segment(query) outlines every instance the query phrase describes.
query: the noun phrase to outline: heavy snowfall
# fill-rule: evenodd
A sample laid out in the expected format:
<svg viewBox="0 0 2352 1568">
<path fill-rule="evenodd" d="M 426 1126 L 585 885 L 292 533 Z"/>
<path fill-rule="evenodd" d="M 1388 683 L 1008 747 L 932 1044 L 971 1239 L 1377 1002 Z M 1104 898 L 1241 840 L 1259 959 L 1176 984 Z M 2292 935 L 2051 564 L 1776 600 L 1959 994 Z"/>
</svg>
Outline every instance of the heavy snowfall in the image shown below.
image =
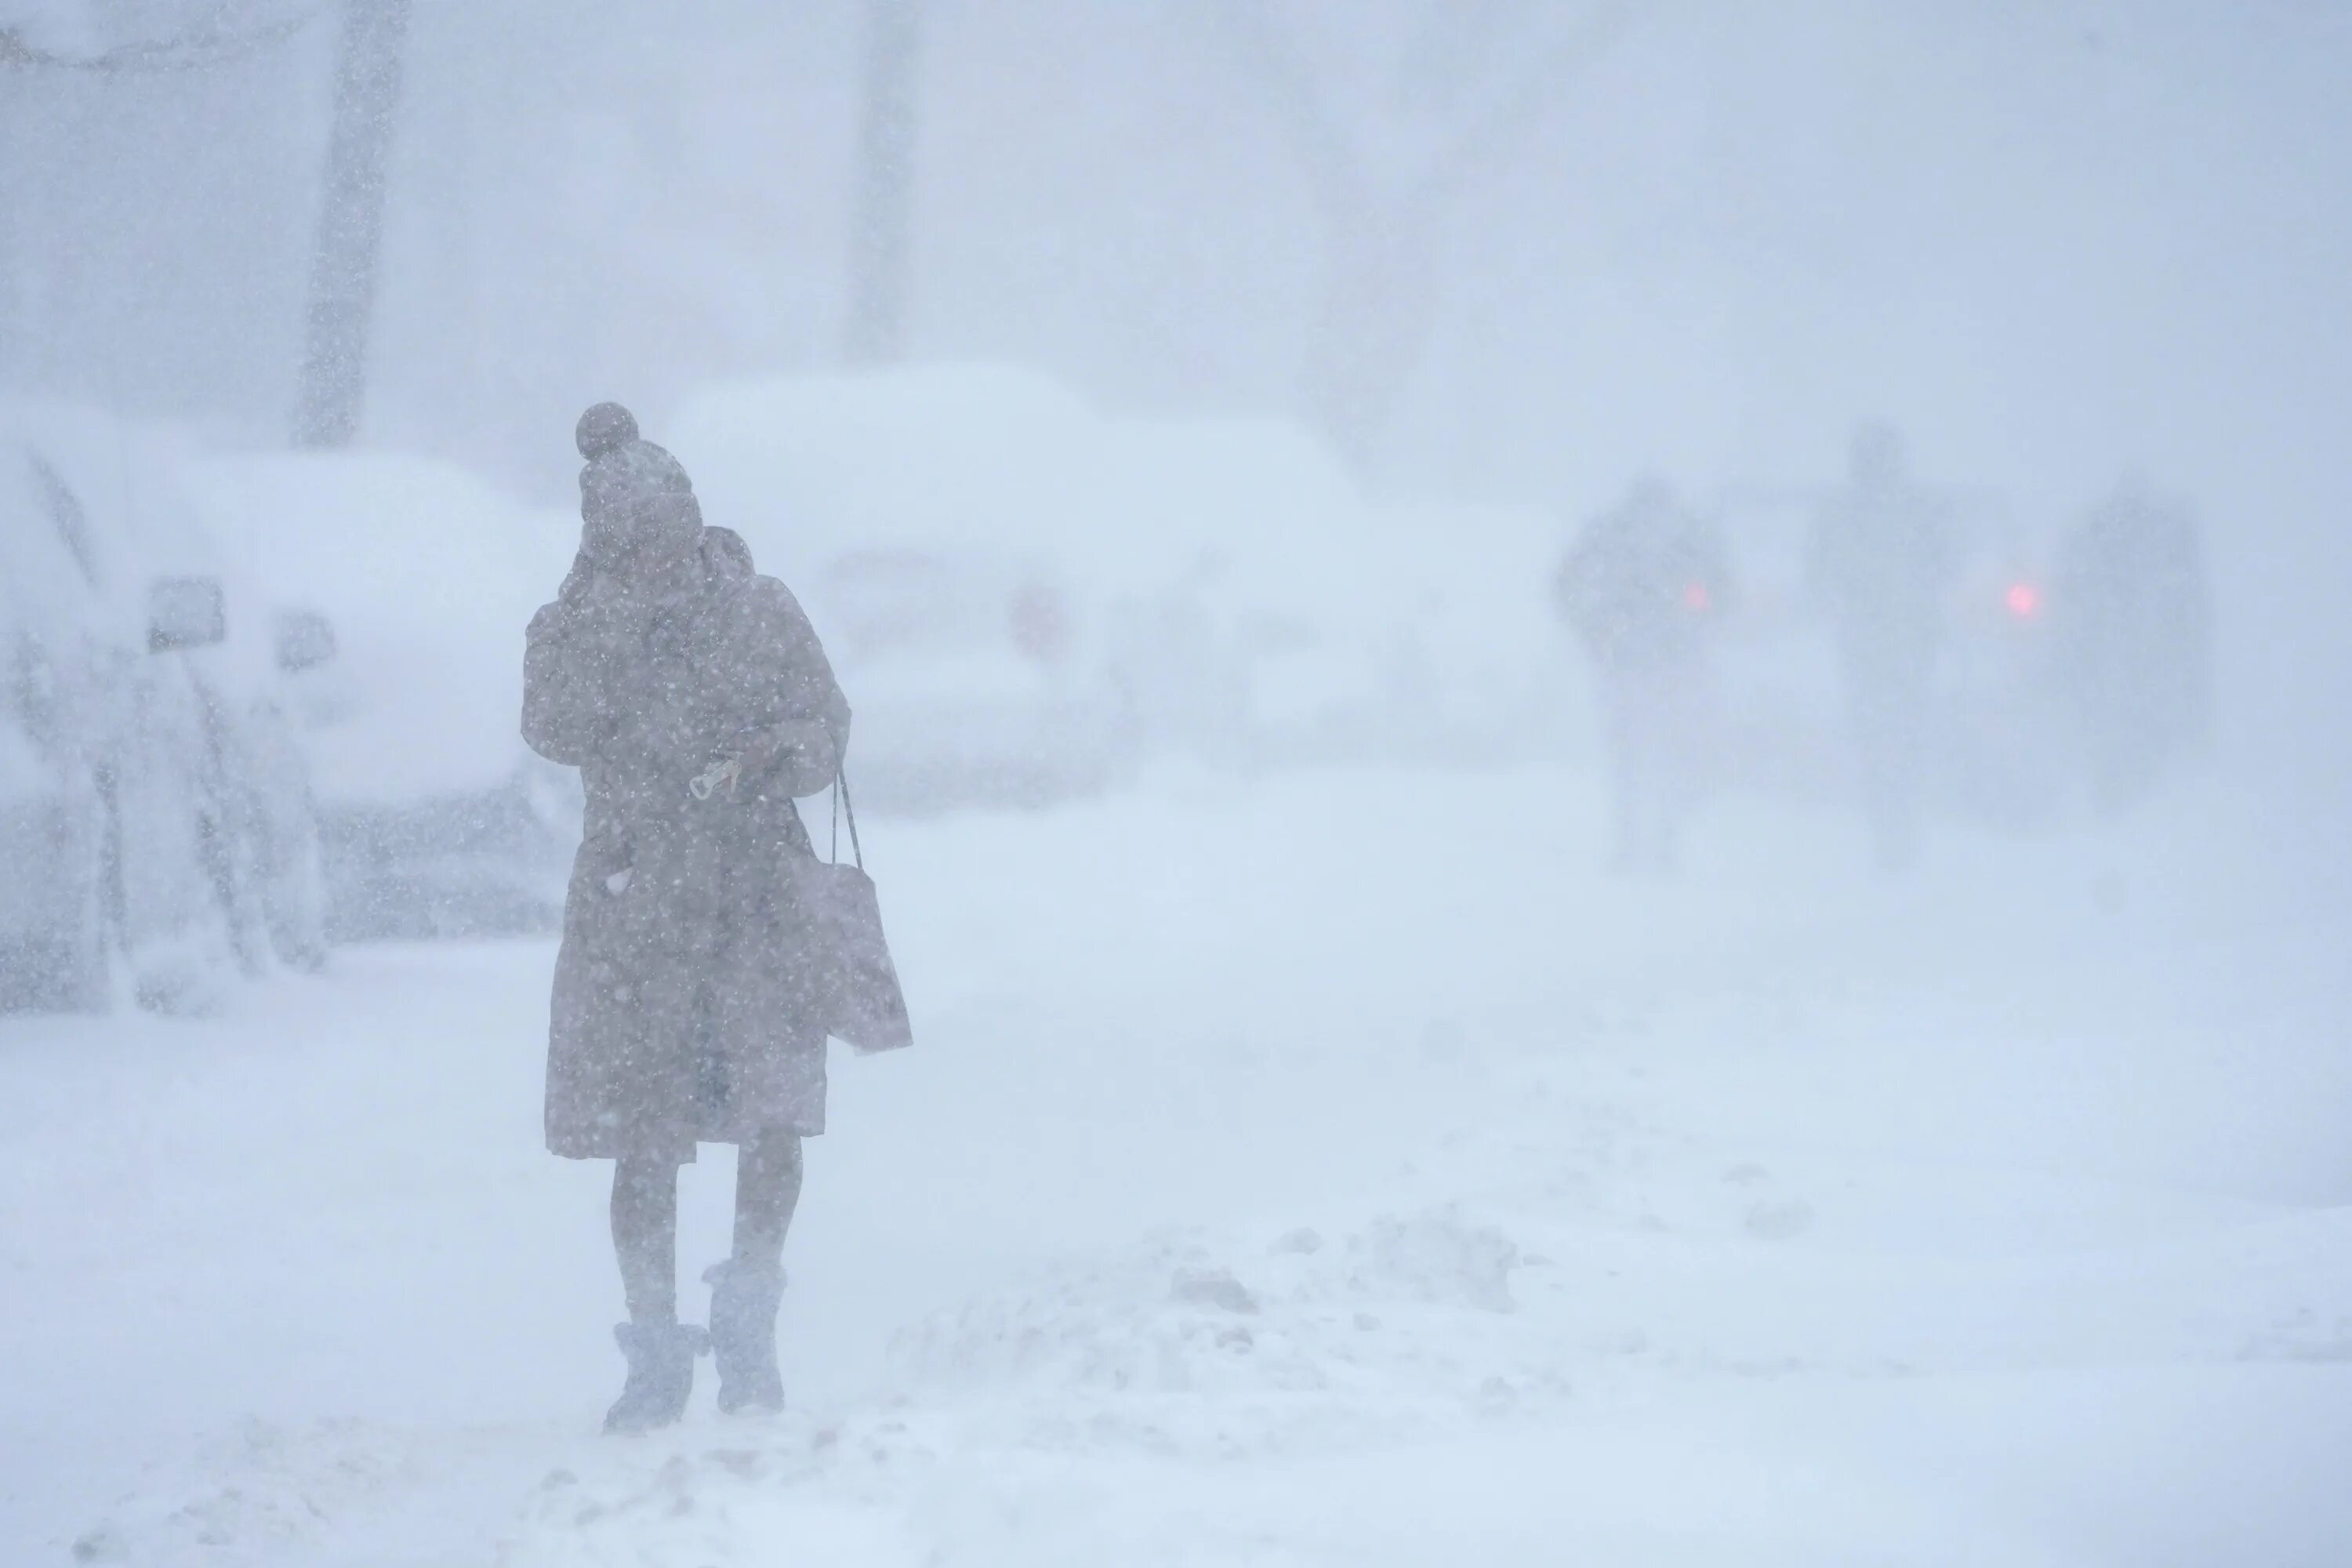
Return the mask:
<svg viewBox="0 0 2352 1568">
<path fill-rule="evenodd" d="M 1722 0 L 0 0 L 0 1563 L 370 1568 L 920 1564 L 2335 1565 L 2352 1555 L 2352 11 L 2302 0 L 1734 5 Z"/>
</svg>

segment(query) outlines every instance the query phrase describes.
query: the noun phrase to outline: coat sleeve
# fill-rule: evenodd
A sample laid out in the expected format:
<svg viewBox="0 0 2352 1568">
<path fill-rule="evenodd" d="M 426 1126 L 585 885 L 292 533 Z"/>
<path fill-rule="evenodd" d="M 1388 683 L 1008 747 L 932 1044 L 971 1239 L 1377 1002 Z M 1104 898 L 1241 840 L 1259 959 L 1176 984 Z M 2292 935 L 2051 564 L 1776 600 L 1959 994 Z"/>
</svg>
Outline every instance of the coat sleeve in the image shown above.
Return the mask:
<svg viewBox="0 0 2352 1568">
<path fill-rule="evenodd" d="M 574 607 L 562 597 L 538 610 L 526 632 L 526 663 L 521 729 L 523 739 L 537 752 L 553 762 L 576 765 L 586 761 L 604 728 L 604 720 L 590 675 L 593 667 Z"/>
<path fill-rule="evenodd" d="M 773 578 L 756 578 L 746 594 L 751 609 L 747 626 L 755 647 L 746 663 L 758 672 L 751 705 L 760 715 L 757 722 L 778 727 L 783 742 L 776 773 L 788 793 L 796 797 L 816 794 L 829 786 L 842 767 L 849 736 L 851 711 L 813 626 L 790 591 Z"/>
</svg>

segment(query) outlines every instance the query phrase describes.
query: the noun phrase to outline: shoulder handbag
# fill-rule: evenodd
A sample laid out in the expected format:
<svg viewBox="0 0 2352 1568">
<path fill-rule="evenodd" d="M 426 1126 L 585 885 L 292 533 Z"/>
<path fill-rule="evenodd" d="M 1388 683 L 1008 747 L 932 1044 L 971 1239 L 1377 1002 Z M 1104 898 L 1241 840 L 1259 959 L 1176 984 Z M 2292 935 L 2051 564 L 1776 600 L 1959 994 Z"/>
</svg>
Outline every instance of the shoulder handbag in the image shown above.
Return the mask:
<svg viewBox="0 0 2352 1568">
<path fill-rule="evenodd" d="M 876 887 L 866 873 L 845 773 L 837 773 L 834 785 L 834 830 L 829 860 L 805 864 L 807 902 L 823 950 L 824 970 L 819 987 L 820 1009 L 826 1033 L 866 1053 L 905 1047 L 913 1042 L 904 996 L 883 929 Z M 840 826 L 846 815 L 855 864 L 838 861 Z"/>
</svg>

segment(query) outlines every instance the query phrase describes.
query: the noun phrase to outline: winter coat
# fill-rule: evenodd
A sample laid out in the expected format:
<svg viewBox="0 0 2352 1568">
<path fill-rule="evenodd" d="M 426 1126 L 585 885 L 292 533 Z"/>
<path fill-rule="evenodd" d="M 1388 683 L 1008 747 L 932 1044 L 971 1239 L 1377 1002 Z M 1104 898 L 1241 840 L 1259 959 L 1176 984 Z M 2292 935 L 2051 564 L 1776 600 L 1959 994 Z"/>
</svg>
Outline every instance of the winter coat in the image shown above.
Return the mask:
<svg viewBox="0 0 2352 1568">
<path fill-rule="evenodd" d="M 2208 732 L 2211 705 L 2211 593 L 2199 527 L 2188 511 L 2129 490 L 2097 508 L 2068 537 L 2057 564 L 2053 625 L 2056 672 L 2082 722 L 2099 804 L 2111 808 L 2129 804 L 2157 786 L 2170 764 L 2197 747 Z"/>
<path fill-rule="evenodd" d="M 607 576 L 578 569 L 527 631 L 523 737 L 542 756 L 583 769 L 586 825 L 570 885 L 552 997 L 545 1117 L 550 1150 L 566 1156 L 692 1159 L 697 1141 L 739 1142 L 765 1128 L 814 1135 L 824 1128 L 824 1036 L 810 1000 L 820 977 L 813 925 L 801 905 L 798 872 L 812 852 L 792 797 L 820 793 L 834 778 L 848 735 L 849 710 L 808 619 L 782 583 L 755 574 L 740 542 L 711 530 L 664 593 L 623 594 Z M 792 742 L 768 773 L 696 799 L 690 785 L 745 730 L 782 725 Z"/>
<path fill-rule="evenodd" d="M 1729 589 L 1723 552 L 1716 532 L 1701 520 L 1667 502 L 1638 499 L 1590 522 L 1559 568 L 1554 585 L 1557 605 L 1597 664 L 1610 674 L 1645 674 L 1685 665 L 1702 649 L 1711 621 L 1722 609 Z"/>
</svg>

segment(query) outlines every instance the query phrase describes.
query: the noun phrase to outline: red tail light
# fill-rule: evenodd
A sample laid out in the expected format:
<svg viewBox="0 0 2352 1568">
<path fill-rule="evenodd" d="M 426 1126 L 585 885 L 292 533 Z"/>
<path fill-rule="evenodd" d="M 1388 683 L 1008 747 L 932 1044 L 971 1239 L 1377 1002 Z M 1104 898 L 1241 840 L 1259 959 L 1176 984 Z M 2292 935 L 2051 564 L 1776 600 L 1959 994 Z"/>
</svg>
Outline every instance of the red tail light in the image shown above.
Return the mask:
<svg viewBox="0 0 2352 1568">
<path fill-rule="evenodd" d="M 1702 582 L 1694 582 L 1687 584 L 1683 591 L 1683 602 L 1686 609 L 1696 614 L 1704 614 L 1712 608 L 1712 595 L 1707 584 Z"/>
<path fill-rule="evenodd" d="M 2011 616 L 2020 619 L 2032 619 L 2040 613 L 2042 606 L 2042 596 L 2038 588 L 2030 582 L 2020 581 L 2010 584 L 2004 595 L 2005 606 Z"/>
</svg>

